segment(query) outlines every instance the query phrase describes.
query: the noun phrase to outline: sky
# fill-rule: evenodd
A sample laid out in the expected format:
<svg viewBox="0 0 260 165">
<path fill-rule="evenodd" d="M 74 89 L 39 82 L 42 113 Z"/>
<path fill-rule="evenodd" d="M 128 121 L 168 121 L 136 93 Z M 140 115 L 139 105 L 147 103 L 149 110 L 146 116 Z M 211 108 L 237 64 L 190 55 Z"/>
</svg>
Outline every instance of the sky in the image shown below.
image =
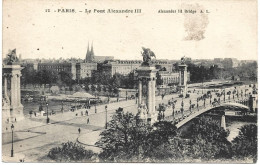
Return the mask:
<svg viewBox="0 0 260 165">
<path fill-rule="evenodd" d="M 230 0 L 192 1 L 148 0 L 139 1 L 135 0 L 118 1 L 114 0 L 99 1 L 89 0 L 80 0 L 76 1 L 68 0 L 18 0 L 3 0 L 3 57 L 5 57 L 9 50 L 16 48 L 18 56 L 20 53 L 23 58 L 69 58 L 73 57 L 78 58 L 85 58 L 88 45 L 93 42 L 94 52 L 96 56 L 113 56 L 117 59 L 124 59 L 129 60 L 138 59 L 142 59 L 141 53 L 142 47 L 148 47 L 153 51 L 158 59 L 167 59 L 174 60 L 179 59 L 183 56 L 190 57 L 194 59 L 235 58 L 242 60 L 257 60 L 257 0 Z M 115 14 L 111 13 L 93 13 L 93 9 L 141 9 L 142 13 L 119 13 Z M 180 9 L 185 10 L 197 10 L 196 14 L 188 13 L 158 13 L 159 9 L 166 10 L 176 10 Z M 62 8 L 75 9 L 76 13 L 58 13 L 57 11 Z M 84 13 L 85 9 L 92 10 L 90 14 Z M 46 9 L 50 9 L 50 12 L 45 12 Z M 205 13 L 199 13 L 202 9 Z M 207 9 L 209 13 L 205 12 Z"/>
</svg>

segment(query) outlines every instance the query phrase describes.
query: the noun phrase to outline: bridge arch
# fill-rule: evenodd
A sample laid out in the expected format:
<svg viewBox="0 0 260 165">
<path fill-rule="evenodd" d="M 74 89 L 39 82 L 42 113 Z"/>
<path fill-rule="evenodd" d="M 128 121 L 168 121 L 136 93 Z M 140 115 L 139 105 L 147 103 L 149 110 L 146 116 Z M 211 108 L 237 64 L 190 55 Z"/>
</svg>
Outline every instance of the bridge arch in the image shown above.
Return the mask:
<svg viewBox="0 0 260 165">
<path fill-rule="evenodd" d="M 221 108 L 221 107 L 225 108 L 229 107 L 242 109 L 246 112 L 248 112 L 250 110 L 249 107 L 246 106 L 242 104 L 238 103 L 220 103 L 222 104 L 217 104 L 219 105 L 212 107 L 214 106 L 207 107 L 203 109 L 198 110 L 200 111 L 194 110 L 193 109 L 193 113 L 192 113 L 187 117 L 182 120 L 176 124 L 176 127 L 179 128 L 181 127 L 196 117 L 209 111 L 214 109 Z"/>
</svg>

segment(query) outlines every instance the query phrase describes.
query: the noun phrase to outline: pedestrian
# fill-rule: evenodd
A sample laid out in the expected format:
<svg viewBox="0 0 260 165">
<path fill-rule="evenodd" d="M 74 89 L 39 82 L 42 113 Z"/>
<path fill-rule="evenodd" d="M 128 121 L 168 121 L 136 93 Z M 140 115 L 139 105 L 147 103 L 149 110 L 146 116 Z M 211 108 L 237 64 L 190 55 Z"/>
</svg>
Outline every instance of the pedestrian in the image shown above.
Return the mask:
<svg viewBox="0 0 260 165">
<path fill-rule="evenodd" d="M 81 111 L 81 116 L 83 116 L 83 111 Z"/>
<path fill-rule="evenodd" d="M 89 124 L 89 117 L 87 120 L 87 124 Z"/>
<path fill-rule="evenodd" d="M 9 117 L 7 120 L 7 123 L 9 123 Z"/>
<path fill-rule="evenodd" d="M 86 109 L 86 114 L 88 117 L 88 111 Z"/>
<path fill-rule="evenodd" d="M 35 118 L 36 116 L 36 112 L 34 112 Z"/>
<path fill-rule="evenodd" d="M 81 131 L 81 130 L 79 127 L 78 129 L 79 135 Z"/>
<path fill-rule="evenodd" d="M 15 117 L 15 121 L 16 123 L 16 119 Z"/>
</svg>

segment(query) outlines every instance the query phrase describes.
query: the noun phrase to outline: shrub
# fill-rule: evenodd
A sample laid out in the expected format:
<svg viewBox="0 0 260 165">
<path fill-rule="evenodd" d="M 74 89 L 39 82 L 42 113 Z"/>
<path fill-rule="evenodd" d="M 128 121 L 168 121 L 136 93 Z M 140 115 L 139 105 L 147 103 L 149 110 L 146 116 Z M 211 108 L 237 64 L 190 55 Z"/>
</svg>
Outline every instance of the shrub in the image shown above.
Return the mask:
<svg viewBox="0 0 260 165">
<path fill-rule="evenodd" d="M 91 150 L 84 150 L 86 149 L 82 146 L 76 143 L 70 142 L 65 142 L 67 143 L 62 143 L 62 146 L 53 148 L 49 151 L 48 156 L 49 157 L 54 160 L 56 161 L 65 162 L 69 162 L 86 161 L 91 161 L 93 157 L 94 156 L 95 156 L 94 152 Z"/>
</svg>

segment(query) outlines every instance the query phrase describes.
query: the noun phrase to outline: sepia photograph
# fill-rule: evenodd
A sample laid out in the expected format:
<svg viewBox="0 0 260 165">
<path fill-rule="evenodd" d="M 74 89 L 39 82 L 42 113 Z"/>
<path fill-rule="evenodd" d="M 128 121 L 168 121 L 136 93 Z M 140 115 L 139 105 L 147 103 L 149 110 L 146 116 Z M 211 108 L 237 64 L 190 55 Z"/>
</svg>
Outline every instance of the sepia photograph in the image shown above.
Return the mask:
<svg viewBox="0 0 260 165">
<path fill-rule="evenodd" d="M 258 100 L 258 15 L 257 0 L 140 0 L 2 0 L 2 163 L 156 163 L 212 163 L 217 164 L 240 163 L 257 164 L 258 146 L 257 126 Z"/>
</svg>

